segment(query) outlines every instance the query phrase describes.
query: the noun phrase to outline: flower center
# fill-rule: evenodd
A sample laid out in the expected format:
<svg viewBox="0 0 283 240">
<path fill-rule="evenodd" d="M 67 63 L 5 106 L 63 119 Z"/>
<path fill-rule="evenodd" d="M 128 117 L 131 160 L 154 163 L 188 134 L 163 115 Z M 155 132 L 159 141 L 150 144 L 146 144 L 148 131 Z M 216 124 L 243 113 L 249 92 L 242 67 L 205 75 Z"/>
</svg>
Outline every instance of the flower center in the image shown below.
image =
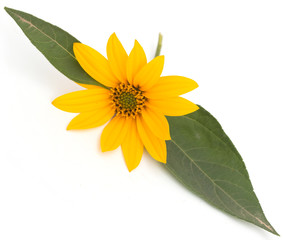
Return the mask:
<svg viewBox="0 0 283 240">
<path fill-rule="evenodd" d="M 119 85 L 114 88 L 111 88 L 111 94 L 110 94 L 115 111 L 117 115 L 120 115 L 126 117 L 131 117 L 135 118 L 136 115 L 141 111 L 145 104 L 146 99 L 143 95 L 141 91 L 133 87 L 132 85 L 128 84 L 120 83 Z"/>
<path fill-rule="evenodd" d="M 129 109 L 130 110 L 135 108 L 137 104 L 135 96 L 132 93 L 128 92 L 122 92 L 119 97 L 119 102 L 121 107 L 125 109 Z"/>
</svg>

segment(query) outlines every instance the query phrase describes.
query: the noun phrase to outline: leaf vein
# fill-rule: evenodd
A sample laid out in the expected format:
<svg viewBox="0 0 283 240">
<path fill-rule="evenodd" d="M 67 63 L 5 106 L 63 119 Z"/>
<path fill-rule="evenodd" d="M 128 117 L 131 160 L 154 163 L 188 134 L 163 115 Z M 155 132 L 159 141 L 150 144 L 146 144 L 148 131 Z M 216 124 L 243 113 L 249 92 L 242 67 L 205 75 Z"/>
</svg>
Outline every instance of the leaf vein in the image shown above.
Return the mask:
<svg viewBox="0 0 283 240">
<path fill-rule="evenodd" d="M 273 230 L 271 226 L 268 225 L 261 220 L 255 216 L 250 212 L 246 209 L 239 203 L 230 196 L 226 191 L 213 181 L 210 177 L 195 161 L 185 152 L 183 150 L 173 139 L 170 140 L 182 151 L 184 155 L 188 157 L 195 166 L 211 181 L 213 185 L 214 185 L 219 188 L 222 192 L 230 198 L 232 202 L 233 202 L 249 215 L 253 218 L 257 220 L 259 223 L 263 225 L 271 231 Z"/>
<path fill-rule="evenodd" d="M 33 28 L 38 31 L 45 36 L 50 39 L 51 39 L 51 41 L 55 42 L 58 46 L 68 53 L 72 58 L 76 59 L 74 55 L 67 50 L 67 49 L 54 39 L 52 38 L 47 34 L 40 29 L 31 22 L 31 18 L 30 20 L 28 20 L 13 12 L 12 13 L 19 18 L 19 20 L 28 24 L 30 24 L 29 28 L 30 27 L 34 27 Z M 52 31 L 54 31 L 53 27 L 52 29 L 51 27 Z"/>
</svg>

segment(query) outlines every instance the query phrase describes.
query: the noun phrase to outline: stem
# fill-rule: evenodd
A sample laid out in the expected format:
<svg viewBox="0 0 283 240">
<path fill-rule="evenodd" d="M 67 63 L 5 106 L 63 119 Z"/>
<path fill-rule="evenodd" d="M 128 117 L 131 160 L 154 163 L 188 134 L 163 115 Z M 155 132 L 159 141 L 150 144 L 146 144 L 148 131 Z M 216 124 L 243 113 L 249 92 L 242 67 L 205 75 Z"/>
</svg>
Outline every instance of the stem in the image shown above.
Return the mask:
<svg viewBox="0 0 283 240">
<path fill-rule="evenodd" d="M 159 33 L 158 43 L 157 48 L 155 53 L 155 57 L 159 56 L 161 51 L 163 37 L 161 33 Z"/>
</svg>

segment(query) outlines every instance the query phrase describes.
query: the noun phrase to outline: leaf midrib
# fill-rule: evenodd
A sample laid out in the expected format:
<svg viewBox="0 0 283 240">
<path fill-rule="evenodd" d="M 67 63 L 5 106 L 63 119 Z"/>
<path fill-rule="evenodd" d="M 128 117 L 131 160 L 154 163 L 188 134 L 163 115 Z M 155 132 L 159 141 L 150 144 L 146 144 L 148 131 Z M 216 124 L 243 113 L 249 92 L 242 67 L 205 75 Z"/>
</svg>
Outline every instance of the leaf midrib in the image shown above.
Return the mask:
<svg viewBox="0 0 283 240">
<path fill-rule="evenodd" d="M 224 194 L 228 196 L 228 198 L 232 200 L 232 202 L 233 202 L 246 212 L 248 214 L 259 222 L 259 224 L 261 224 L 265 226 L 267 228 L 272 232 L 273 232 L 273 230 L 271 226 L 269 226 L 266 224 L 261 220 L 255 216 L 251 213 L 245 208 L 230 196 L 226 191 L 213 181 L 209 175 L 193 160 L 178 144 L 172 139 L 171 140 L 183 153 L 188 159 L 190 159 L 193 164 L 209 179 L 215 187 L 218 187 Z"/>
<path fill-rule="evenodd" d="M 71 56 L 73 58 L 76 60 L 75 56 L 64 47 L 58 42 L 47 34 L 45 33 L 36 26 L 30 21 L 26 19 L 23 17 L 22 17 L 9 9 L 7 10 L 9 11 L 20 19 L 20 21 L 30 24 L 31 28 L 32 27 L 48 38 L 55 43 Z M 56 37 L 56 33 L 54 31 L 54 33 Z"/>
<path fill-rule="evenodd" d="M 178 117 L 183 117 L 187 119 L 191 120 L 199 124 L 200 125 L 212 134 L 228 147 L 228 149 L 232 152 L 235 157 L 240 159 L 241 160 L 243 159 L 237 155 L 239 154 L 236 154 L 226 142 L 221 138 L 217 135 L 210 129 L 205 126 L 200 122 L 196 120 L 185 115 L 184 116 L 180 116 Z M 249 177 L 247 173 L 245 174 L 239 171 L 239 173 L 245 177 L 247 177 L 249 180 Z M 244 169 L 244 166 L 243 167 Z"/>
</svg>

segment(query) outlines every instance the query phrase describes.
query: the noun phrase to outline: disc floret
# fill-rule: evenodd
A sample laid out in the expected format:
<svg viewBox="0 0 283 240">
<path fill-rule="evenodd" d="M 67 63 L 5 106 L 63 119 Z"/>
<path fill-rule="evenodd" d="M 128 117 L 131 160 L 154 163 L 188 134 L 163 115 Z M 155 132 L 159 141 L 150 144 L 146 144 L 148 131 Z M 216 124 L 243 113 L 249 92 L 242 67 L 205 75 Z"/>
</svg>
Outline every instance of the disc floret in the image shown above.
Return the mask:
<svg viewBox="0 0 283 240">
<path fill-rule="evenodd" d="M 130 84 L 129 84 L 122 83 L 115 87 L 116 88 L 111 88 L 110 94 L 115 111 L 116 115 L 120 115 L 126 117 L 131 117 L 135 118 L 137 114 L 141 112 L 143 107 L 144 107 L 146 99 L 143 95 L 141 91 Z"/>
</svg>

